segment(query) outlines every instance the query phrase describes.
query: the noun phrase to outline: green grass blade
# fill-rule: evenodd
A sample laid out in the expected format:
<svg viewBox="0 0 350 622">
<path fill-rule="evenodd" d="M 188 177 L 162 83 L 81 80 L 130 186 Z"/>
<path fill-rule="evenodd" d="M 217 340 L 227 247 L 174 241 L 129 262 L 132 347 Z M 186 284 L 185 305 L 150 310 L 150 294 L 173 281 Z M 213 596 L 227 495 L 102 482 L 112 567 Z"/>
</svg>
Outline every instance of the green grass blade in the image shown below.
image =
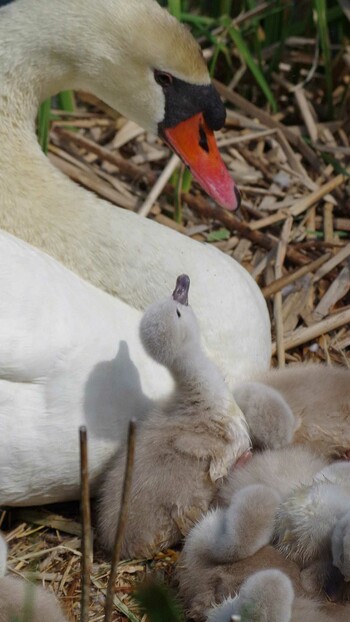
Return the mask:
<svg viewBox="0 0 350 622">
<path fill-rule="evenodd" d="M 46 99 L 41 105 L 38 112 L 37 123 L 37 128 L 38 140 L 40 145 L 45 155 L 48 151 L 49 133 L 50 117 L 51 103 L 51 99 Z"/>
<path fill-rule="evenodd" d="M 168 9 L 171 14 L 179 20 L 181 19 L 181 0 L 168 0 Z"/>
<path fill-rule="evenodd" d="M 57 96 L 58 105 L 60 109 L 65 111 L 68 112 L 74 112 L 75 110 L 75 100 L 73 91 L 68 90 L 70 91 L 64 91 L 60 92 Z"/>
<path fill-rule="evenodd" d="M 249 68 L 262 92 L 263 92 L 267 100 L 271 106 L 273 112 L 277 112 L 277 104 L 275 99 L 261 70 L 256 63 L 247 46 L 239 30 L 231 26 L 228 30 L 230 36 L 240 53 L 243 59 Z"/>
<path fill-rule="evenodd" d="M 232 7 L 232 0 L 220 0 L 220 15 L 228 15 L 228 17 L 231 13 Z"/>
<path fill-rule="evenodd" d="M 181 21 L 186 22 L 195 26 L 199 28 L 208 28 L 212 27 L 217 23 L 216 20 L 210 17 L 198 15 L 190 14 L 192 13 L 182 12 L 180 18 L 181 16 Z"/>
</svg>

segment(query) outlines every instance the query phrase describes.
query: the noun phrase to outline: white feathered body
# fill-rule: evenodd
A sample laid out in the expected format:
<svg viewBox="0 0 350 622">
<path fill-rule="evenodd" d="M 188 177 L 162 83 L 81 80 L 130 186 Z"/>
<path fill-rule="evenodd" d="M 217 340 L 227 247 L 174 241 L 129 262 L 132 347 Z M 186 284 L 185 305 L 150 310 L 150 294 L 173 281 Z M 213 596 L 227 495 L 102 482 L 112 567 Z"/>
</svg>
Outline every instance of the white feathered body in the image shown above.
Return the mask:
<svg viewBox="0 0 350 622">
<path fill-rule="evenodd" d="M 78 489 L 78 428 L 81 423 L 88 423 L 91 474 L 100 474 L 116 443 L 122 442 L 128 417 L 144 412 L 144 401 L 139 399 L 138 373 L 143 391 L 150 397 L 159 398 L 169 391 L 171 384 L 165 371 L 157 369 L 141 350 L 138 337 L 139 311 L 169 293 L 177 275 L 186 271 L 193 284 L 190 301 L 199 320 L 205 348 L 231 385 L 268 367 L 270 356 L 270 326 L 265 302 L 255 282 L 241 266 L 216 249 L 198 243 L 174 231 L 112 205 L 81 188 L 55 169 L 39 148 L 35 134 L 35 120 L 39 101 L 64 88 L 83 88 L 90 91 L 152 132 L 164 114 L 164 97 L 149 68 L 157 66 L 195 84 L 209 83 L 209 75 L 191 35 L 153 1 L 91 0 L 20 0 L 0 10 L 0 227 L 24 242 L 0 235 L 0 463 L 2 482 L 0 501 L 4 503 L 34 503 L 75 497 Z M 26 245 L 25 241 L 67 266 L 71 273 L 44 254 Z M 132 372 L 122 362 L 130 356 Z M 143 32 L 135 42 L 134 31 Z"/>
</svg>

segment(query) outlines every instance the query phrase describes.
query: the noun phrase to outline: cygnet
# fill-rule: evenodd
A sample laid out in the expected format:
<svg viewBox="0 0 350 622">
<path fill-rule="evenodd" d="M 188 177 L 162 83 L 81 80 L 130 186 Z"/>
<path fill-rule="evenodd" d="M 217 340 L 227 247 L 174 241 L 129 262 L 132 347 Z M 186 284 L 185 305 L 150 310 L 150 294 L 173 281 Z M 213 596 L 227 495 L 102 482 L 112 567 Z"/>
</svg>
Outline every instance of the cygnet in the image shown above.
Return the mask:
<svg viewBox="0 0 350 622">
<path fill-rule="evenodd" d="M 209 507 L 221 483 L 241 455 L 249 449 L 250 441 L 245 420 L 219 370 L 203 351 L 197 320 L 188 302 L 189 276 L 182 275 L 178 278 L 172 296 L 150 306 L 144 314 L 140 328 L 141 341 L 147 352 L 156 362 L 168 368 L 174 379 L 175 388 L 168 398 L 156 404 L 137 431 L 135 459 L 130 507 L 122 548 L 123 557 L 148 557 L 178 542 Z M 110 551 L 114 540 L 121 501 L 122 486 L 126 456 L 123 449 L 114 458 L 107 473 L 100 496 L 98 528 L 100 539 L 104 547 Z"/>
<path fill-rule="evenodd" d="M 324 612 L 316 602 L 306 598 L 295 596 L 291 581 L 284 573 L 276 569 L 268 569 L 253 574 L 244 582 L 237 596 L 228 598 L 208 612 L 207 622 L 231 622 L 236 615 L 238 620 L 253 622 L 335 622 L 335 617 L 331 616 Z"/>
<path fill-rule="evenodd" d="M 16 620 L 32 622 L 68 622 L 62 612 L 58 603 L 53 595 L 42 588 L 19 578 L 7 575 L 5 576 L 7 561 L 7 546 L 5 541 L 0 533 L 0 622 L 12 622 Z"/>
<path fill-rule="evenodd" d="M 261 417 L 266 418 L 271 417 L 279 425 L 278 413 L 288 416 L 292 413 L 297 421 L 292 442 L 306 444 L 320 454 L 331 460 L 338 458 L 345 459 L 350 458 L 350 428 L 349 424 L 350 384 L 350 369 L 338 366 L 332 367 L 320 364 L 298 364 L 288 366 L 282 369 L 271 370 L 254 378 L 254 381 L 236 386 L 234 390 L 235 399 L 245 415 L 250 427 L 258 425 Z M 263 438 L 263 446 L 270 447 L 267 438 Z"/>
</svg>

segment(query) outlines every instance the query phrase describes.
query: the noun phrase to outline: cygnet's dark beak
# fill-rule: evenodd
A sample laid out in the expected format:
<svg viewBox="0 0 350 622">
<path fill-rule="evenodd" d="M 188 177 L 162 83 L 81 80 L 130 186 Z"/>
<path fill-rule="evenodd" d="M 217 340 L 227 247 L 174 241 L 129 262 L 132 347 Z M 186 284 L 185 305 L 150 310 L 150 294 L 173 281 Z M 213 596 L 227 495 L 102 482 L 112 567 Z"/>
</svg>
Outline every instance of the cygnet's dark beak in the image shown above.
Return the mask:
<svg viewBox="0 0 350 622">
<path fill-rule="evenodd" d="M 188 305 L 188 295 L 190 284 L 190 280 L 188 275 L 184 274 L 177 277 L 176 284 L 175 288 L 172 295 L 173 299 L 183 305 Z"/>
</svg>

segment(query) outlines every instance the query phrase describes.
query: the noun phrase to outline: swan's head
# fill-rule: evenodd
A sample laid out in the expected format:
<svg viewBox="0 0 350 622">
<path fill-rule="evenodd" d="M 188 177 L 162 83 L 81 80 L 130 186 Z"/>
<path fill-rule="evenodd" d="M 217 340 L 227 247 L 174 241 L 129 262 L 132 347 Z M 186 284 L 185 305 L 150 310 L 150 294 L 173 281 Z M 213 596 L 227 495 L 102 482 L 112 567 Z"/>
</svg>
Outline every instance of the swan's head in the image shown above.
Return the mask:
<svg viewBox="0 0 350 622">
<path fill-rule="evenodd" d="M 239 206 L 239 193 L 219 154 L 213 132 L 223 127 L 225 120 L 225 109 L 216 90 L 211 83 L 206 64 L 199 46 L 186 27 L 181 24 L 154 0 L 102 0 L 98 2 L 75 0 L 84 15 L 91 12 L 88 31 L 83 31 L 83 41 L 79 40 L 79 57 L 76 71 L 84 73 L 82 87 L 93 92 L 111 106 L 149 131 L 159 134 L 182 159 L 205 190 L 222 206 L 232 210 Z"/>
<path fill-rule="evenodd" d="M 190 281 L 188 275 L 182 275 L 177 278 L 175 289 L 171 297 L 153 304 L 144 313 L 140 327 L 140 334 L 142 343 L 146 351 L 154 360 L 170 369 L 181 366 L 181 361 L 194 356 L 200 349 L 200 337 L 198 324 L 194 314 L 188 303 L 188 294 Z"/>
</svg>

